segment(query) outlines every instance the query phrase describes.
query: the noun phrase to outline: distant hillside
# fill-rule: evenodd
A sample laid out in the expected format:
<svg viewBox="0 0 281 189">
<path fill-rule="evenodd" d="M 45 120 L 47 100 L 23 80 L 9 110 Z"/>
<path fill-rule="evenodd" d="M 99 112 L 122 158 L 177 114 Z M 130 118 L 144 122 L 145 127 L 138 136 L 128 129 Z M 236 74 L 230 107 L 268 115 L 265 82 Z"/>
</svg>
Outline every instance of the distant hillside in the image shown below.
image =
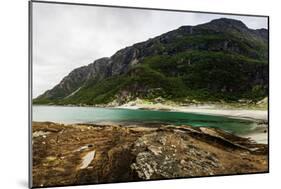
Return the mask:
<svg viewBox="0 0 281 189">
<path fill-rule="evenodd" d="M 122 104 L 137 98 L 154 100 L 159 97 L 169 100 L 182 102 L 191 100 L 206 101 L 237 101 L 240 99 L 245 99 L 257 101 L 267 96 L 268 88 L 268 31 L 264 29 L 253 30 L 248 28 L 245 24 L 238 20 L 222 18 L 207 23 L 195 26 L 183 26 L 177 29 L 148 40 L 117 51 L 114 55 L 109 58 L 101 58 L 88 65 L 75 69 L 62 79 L 60 83 L 32 101 L 36 104 L 85 104 L 90 105 L 103 104 L 107 104 L 113 101 L 117 104 Z"/>
</svg>

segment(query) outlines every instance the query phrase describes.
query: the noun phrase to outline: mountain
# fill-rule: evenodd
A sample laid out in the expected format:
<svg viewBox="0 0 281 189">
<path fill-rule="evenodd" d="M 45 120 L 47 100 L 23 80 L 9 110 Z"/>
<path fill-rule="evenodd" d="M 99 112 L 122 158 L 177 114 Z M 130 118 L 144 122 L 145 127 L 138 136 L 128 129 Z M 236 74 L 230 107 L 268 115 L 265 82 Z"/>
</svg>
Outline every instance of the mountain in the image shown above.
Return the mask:
<svg viewBox="0 0 281 189">
<path fill-rule="evenodd" d="M 88 65 L 75 69 L 62 79 L 60 83 L 53 88 L 47 91 L 33 100 L 33 104 L 85 104 L 89 105 L 106 104 L 114 102 L 118 104 L 122 104 L 137 98 L 153 100 L 159 97 L 169 100 L 182 102 L 191 100 L 206 101 L 237 101 L 240 99 L 246 99 L 254 101 L 260 100 L 268 95 L 268 31 L 265 29 L 259 29 L 255 30 L 248 28 L 242 21 L 230 19 L 222 18 L 207 23 L 194 26 L 183 26 L 177 29 L 140 43 L 127 47 L 116 52 L 113 56 L 99 59 Z"/>
</svg>

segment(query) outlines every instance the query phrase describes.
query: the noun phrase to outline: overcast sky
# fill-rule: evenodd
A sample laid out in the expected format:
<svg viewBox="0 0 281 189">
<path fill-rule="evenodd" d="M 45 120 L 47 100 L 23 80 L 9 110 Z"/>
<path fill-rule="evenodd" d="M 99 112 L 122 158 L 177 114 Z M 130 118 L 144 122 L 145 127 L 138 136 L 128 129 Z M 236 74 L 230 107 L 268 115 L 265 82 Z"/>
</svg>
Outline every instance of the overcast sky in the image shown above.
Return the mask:
<svg viewBox="0 0 281 189">
<path fill-rule="evenodd" d="M 114 54 L 117 50 L 148 39 L 177 28 L 183 25 L 195 25 L 207 22 L 214 19 L 224 17 L 238 19 L 244 22 L 250 28 L 256 29 L 263 28 L 267 28 L 267 18 L 260 17 L 235 16 L 197 13 L 177 12 L 131 9 L 111 8 L 103 7 L 68 5 L 40 3 L 33 3 L 33 96 L 36 97 L 60 82 L 62 78 L 75 68 L 91 63 L 95 60 L 102 57 L 109 57 Z"/>
</svg>

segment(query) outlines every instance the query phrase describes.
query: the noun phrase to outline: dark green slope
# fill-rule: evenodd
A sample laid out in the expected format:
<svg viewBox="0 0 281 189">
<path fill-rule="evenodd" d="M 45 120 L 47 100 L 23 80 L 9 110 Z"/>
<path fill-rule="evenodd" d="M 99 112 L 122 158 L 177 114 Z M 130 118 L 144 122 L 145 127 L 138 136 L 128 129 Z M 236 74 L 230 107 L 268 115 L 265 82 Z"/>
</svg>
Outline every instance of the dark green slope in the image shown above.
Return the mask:
<svg viewBox="0 0 281 189">
<path fill-rule="evenodd" d="M 106 104 L 114 101 L 120 104 L 127 102 L 136 98 L 151 99 L 155 99 L 159 97 L 175 101 L 199 100 L 200 101 L 236 101 L 242 98 L 257 101 L 267 96 L 268 86 L 268 35 L 267 30 L 263 29 L 259 30 L 252 30 L 248 28 L 240 21 L 228 19 L 218 19 L 205 24 L 194 26 L 185 26 L 142 43 L 139 43 L 121 50 L 111 57 L 106 59 L 99 60 L 85 67 L 76 69 L 75 74 L 71 73 L 57 86 L 35 99 L 34 103 L 45 104 L 43 103 L 66 104 Z M 77 75 L 76 71 L 80 78 L 77 83 Z M 68 91 L 64 93 L 59 91 Z M 72 88 L 68 86 L 76 86 Z"/>
</svg>

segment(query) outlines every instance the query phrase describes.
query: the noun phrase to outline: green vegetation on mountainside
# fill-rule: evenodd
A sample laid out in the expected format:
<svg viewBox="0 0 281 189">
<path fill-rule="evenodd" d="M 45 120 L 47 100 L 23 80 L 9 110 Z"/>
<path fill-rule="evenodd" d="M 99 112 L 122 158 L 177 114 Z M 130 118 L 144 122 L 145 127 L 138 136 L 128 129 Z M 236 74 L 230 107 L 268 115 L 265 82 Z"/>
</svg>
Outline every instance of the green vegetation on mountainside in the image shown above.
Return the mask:
<svg viewBox="0 0 281 189">
<path fill-rule="evenodd" d="M 250 37 L 242 32 L 234 30 L 231 32 L 217 32 L 203 30 L 197 34 L 189 35 L 184 35 L 178 34 L 163 41 L 159 40 L 154 40 L 151 46 L 138 50 L 143 51 L 148 49 L 151 53 L 139 58 L 137 64 L 129 65 L 126 72 L 103 78 L 95 77 L 88 80 L 81 86 L 78 91 L 70 95 L 63 95 L 63 89 L 58 90 L 55 94 L 60 94 L 60 99 L 55 96 L 51 97 L 47 97 L 43 95 L 32 101 L 36 104 L 85 104 L 89 105 L 102 104 L 107 104 L 115 100 L 120 104 L 138 98 L 152 100 L 160 97 L 167 100 L 182 102 L 187 100 L 208 101 L 218 101 L 233 102 L 243 99 L 250 100 L 256 102 L 268 96 L 268 47 L 266 42 L 260 38 L 254 35 Z"/>
</svg>

